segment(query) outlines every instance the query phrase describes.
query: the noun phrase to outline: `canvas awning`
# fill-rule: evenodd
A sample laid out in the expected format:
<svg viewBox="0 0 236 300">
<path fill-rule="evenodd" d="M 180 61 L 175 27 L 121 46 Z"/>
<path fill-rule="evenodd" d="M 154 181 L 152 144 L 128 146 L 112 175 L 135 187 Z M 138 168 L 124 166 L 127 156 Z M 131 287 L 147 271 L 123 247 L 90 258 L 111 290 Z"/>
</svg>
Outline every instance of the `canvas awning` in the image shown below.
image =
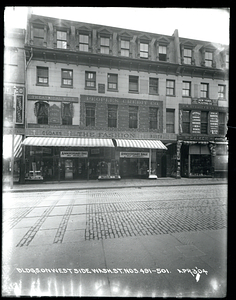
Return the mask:
<svg viewBox="0 0 236 300">
<path fill-rule="evenodd" d="M 131 140 L 119 139 L 115 139 L 116 143 L 117 143 L 117 147 L 137 148 L 154 149 L 160 149 L 167 150 L 167 148 L 161 141 L 157 140 Z"/>
<path fill-rule="evenodd" d="M 22 144 L 28 146 L 55 146 L 76 147 L 114 147 L 114 145 L 111 139 L 105 139 L 85 138 L 63 138 L 43 137 L 27 137 L 23 142 Z"/>
<path fill-rule="evenodd" d="M 6 158 L 10 158 L 12 154 L 12 135 L 3 135 L 3 157 Z M 14 158 L 20 158 L 22 155 L 22 149 L 21 145 L 22 141 L 22 135 L 14 135 Z"/>
</svg>

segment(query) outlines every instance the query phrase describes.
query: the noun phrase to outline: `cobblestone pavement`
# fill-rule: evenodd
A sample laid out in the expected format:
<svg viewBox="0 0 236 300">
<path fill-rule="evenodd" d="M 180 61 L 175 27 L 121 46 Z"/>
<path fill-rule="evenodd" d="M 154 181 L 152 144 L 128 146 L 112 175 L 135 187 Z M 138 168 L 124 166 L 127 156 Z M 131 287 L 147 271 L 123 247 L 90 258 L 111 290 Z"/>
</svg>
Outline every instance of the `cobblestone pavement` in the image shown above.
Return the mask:
<svg viewBox="0 0 236 300">
<path fill-rule="evenodd" d="M 156 235 L 188 231 L 212 230 L 225 228 L 227 224 L 227 185 L 218 186 L 211 186 L 157 187 L 149 188 L 115 189 L 72 191 L 56 191 L 32 193 L 28 192 L 17 194 L 3 195 L 3 231 L 6 235 L 11 230 L 18 230 L 17 236 L 14 242 L 16 247 L 29 246 L 41 232 L 52 232 L 51 243 L 56 244 L 68 242 L 64 235 L 72 233 L 77 230 L 83 240 L 92 240 L 114 238 L 120 238 L 139 235 Z"/>
</svg>

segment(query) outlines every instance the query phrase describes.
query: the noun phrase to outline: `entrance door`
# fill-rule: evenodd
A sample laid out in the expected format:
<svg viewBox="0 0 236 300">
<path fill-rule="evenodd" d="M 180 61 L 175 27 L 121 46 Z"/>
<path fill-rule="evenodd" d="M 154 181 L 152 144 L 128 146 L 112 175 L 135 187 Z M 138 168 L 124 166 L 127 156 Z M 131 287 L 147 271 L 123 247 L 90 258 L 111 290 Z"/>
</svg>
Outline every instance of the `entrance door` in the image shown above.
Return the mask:
<svg viewBox="0 0 236 300">
<path fill-rule="evenodd" d="M 65 161 L 65 179 L 73 179 L 73 160 L 67 159 Z"/>
</svg>

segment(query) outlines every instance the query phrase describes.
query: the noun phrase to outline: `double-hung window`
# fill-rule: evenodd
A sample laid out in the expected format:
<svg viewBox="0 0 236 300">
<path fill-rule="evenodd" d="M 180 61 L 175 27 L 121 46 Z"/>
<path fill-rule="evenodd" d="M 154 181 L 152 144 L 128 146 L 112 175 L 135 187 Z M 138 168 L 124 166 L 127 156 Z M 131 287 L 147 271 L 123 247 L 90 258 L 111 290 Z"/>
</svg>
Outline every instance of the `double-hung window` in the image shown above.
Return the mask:
<svg viewBox="0 0 236 300">
<path fill-rule="evenodd" d="M 175 80 L 166 80 L 166 95 L 169 96 L 175 96 Z"/>
<path fill-rule="evenodd" d="M 59 31 L 58 29 L 57 34 L 57 48 L 63 49 L 67 49 L 67 32 L 65 31 Z"/>
<path fill-rule="evenodd" d="M 79 34 L 79 51 L 83 51 L 88 52 L 89 48 L 89 36 L 84 34 Z"/>
<path fill-rule="evenodd" d="M 128 40 L 121 40 L 121 56 L 124 56 L 129 57 L 130 47 L 130 41 Z"/>
<path fill-rule="evenodd" d="M 117 128 L 117 110 L 118 106 L 116 105 L 108 105 L 108 127 L 111 128 Z"/>
<path fill-rule="evenodd" d="M 158 93 L 158 78 L 149 78 L 149 94 L 157 95 Z"/>
<path fill-rule="evenodd" d="M 130 74 L 129 79 L 129 92 L 138 92 L 139 85 L 138 83 L 139 81 L 139 77 L 137 76 L 131 76 Z"/>
<path fill-rule="evenodd" d="M 109 54 L 110 50 L 110 39 L 107 37 L 101 37 L 100 40 L 100 52 L 103 54 Z"/>
<path fill-rule="evenodd" d="M 165 46 L 160 45 L 159 48 L 159 61 L 166 61 L 167 59 L 167 47 Z"/>
<path fill-rule="evenodd" d="M 153 107 L 149 107 L 149 129 L 157 129 L 158 127 L 158 108 Z"/>
<path fill-rule="evenodd" d="M 48 67 L 37 67 L 37 84 L 40 85 L 48 85 L 49 82 Z"/>
<path fill-rule="evenodd" d="M 148 58 L 149 51 L 149 47 L 148 43 L 140 42 L 140 58 Z"/>
<path fill-rule="evenodd" d="M 96 108 L 95 104 L 91 103 L 87 103 L 85 104 L 86 108 L 86 126 L 95 126 L 95 106 Z"/>
<path fill-rule="evenodd" d="M 219 134 L 221 135 L 225 135 L 226 121 L 225 122 L 226 116 L 227 115 L 223 112 L 219 112 L 218 121 L 219 119 L 218 123 L 219 122 L 218 124 L 219 128 Z"/>
<path fill-rule="evenodd" d="M 185 81 L 183 81 L 183 83 L 182 96 L 187 97 L 191 97 L 191 82 Z"/>
<path fill-rule="evenodd" d="M 211 52 L 206 51 L 205 54 L 205 66 L 210 67 L 214 66 L 213 65 L 213 53 Z"/>
<path fill-rule="evenodd" d="M 62 78 L 62 87 L 72 87 L 73 85 L 73 70 L 63 69 L 61 70 Z"/>
<path fill-rule="evenodd" d="M 189 134 L 190 132 L 190 111 L 188 110 L 183 110 L 182 119 L 182 129 L 183 133 L 185 133 Z"/>
<path fill-rule="evenodd" d="M 190 64 L 191 66 L 192 56 L 192 50 L 190 49 L 184 48 L 184 54 L 183 56 L 184 60 L 184 64 Z"/>
<path fill-rule="evenodd" d="M 175 110 L 173 109 L 166 109 L 166 132 L 169 133 L 174 133 L 175 131 Z"/>
<path fill-rule="evenodd" d="M 112 90 L 117 91 L 118 89 L 118 75 L 116 74 L 108 74 L 108 90 Z"/>
<path fill-rule="evenodd" d="M 85 87 L 88 89 L 95 89 L 96 87 L 96 72 L 85 71 Z"/>
<path fill-rule="evenodd" d="M 44 44 L 44 28 L 37 27 L 33 27 L 33 42 L 34 46 L 43 46 Z"/>
<path fill-rule="evenodd" d="M 218 87 L 218 99 L 225 99 L 226 93 L 226 86 L 224 85 L 219 84 Z"/>
<path fill-rule="evenodd" d="M 207 83 L 201 83 L 201 98 L 208 98 L 209 96 L 209 84 Z"/>
<path fill-rule="evenodd" d="M 208 134 L 208 112 L 206 111 L 201 111 L 201 134 Z"/>
<path fill-rule="evenodd" d="M 138 128 L 138 107 L 136 106 L 129 106 L 129 128 Z"/>
</svg>

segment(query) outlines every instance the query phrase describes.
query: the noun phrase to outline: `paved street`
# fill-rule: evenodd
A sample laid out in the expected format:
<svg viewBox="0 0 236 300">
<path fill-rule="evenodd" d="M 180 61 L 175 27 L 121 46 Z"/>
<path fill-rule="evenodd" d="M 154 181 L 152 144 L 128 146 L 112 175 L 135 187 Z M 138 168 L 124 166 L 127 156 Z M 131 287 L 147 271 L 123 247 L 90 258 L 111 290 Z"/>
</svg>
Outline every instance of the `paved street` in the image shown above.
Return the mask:
<svg viewBox="0 0 236 300">
<path fill-rule="evenodd" d="M 134 188 L 92 189 L 74 190 L 28 191 L 17 193 L 3 193 L 3 294 L 9 295 L 108 296 L 145 296 L 149 297 L 178 296 L 223 297 L 226 291 L 226 237 L 227 215 L 227 184 L 206 185 L 138 187 Z"/>
</svg>

